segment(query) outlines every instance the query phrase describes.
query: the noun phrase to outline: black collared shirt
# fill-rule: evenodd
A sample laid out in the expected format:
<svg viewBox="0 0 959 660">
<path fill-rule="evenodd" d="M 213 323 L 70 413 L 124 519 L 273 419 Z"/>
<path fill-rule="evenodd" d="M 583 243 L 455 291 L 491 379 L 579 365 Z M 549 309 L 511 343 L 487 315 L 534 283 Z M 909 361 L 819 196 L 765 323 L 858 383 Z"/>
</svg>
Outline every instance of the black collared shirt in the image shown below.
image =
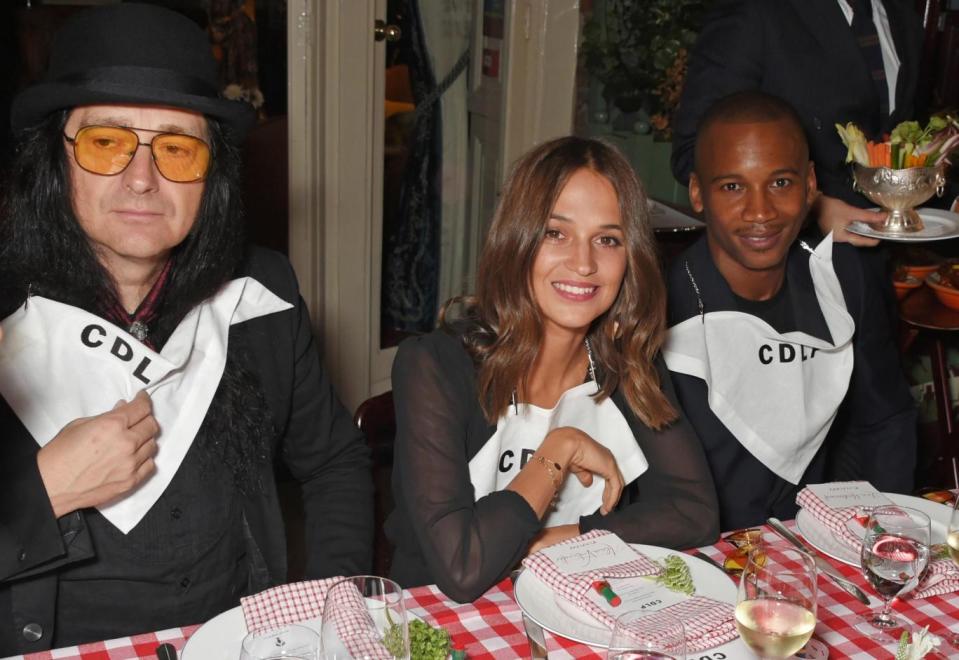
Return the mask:
<svg viewBox="0 0 959 660">
<path fill-rule="evenodd" d="M 202 622 L 223 611 L 239 604 L 239 597 L 246 594 L 249 566 L 245 552 L 241 504 L 233 486 L 233 473 L 224 465 L 202 460 L 200 448 L 195 441 L 167 489 L 141 521 L 125 536 L 96 510 L 87 511 L 85 518 L 97 554 L 93 559 L 70 566 L 60 573 L 53 647 L 58 647 L 179 626 L 185 621 Z"/>
<path fill-rule="evenodd" d="M 719 499 L 721 529 L 729 530 L 761 524 L 770 516 L 791 520 L 798 510 L 794 496 L 805 484 L 836 480 L 867 479 L 880 490 L 907 493 L 912 490 L 916 448 L 916 409 L 904 378 L 878 280 L 864 267 L 856 248 L 844 243 L 833 246 L 833 263 L 849 313 L 857 326 L 853 341 L 854 366 L 848 390 L 825 441 L 796 486 L 780 478 L 746 450 L 709 408 L 707 383 L 697 377 L 671 372 L 680 404 L 699 436 L 714 478 Z M 781 333 L 797 330 L 827 341 L 832 340 L 814 292 L 808 265 L 809 254 L 797 244 L 790 250 L 783 289 L 772 299 L 758 304 L 736 297 L 712 262 L 705 235 L 676 259 L 668 276 L 668 325 L 672 327 L 699 313 L 699 301 L 685 268 L 687 262 L 699 288 L 705 313 L 734 310 L 757 315 Z"/>
</svg>

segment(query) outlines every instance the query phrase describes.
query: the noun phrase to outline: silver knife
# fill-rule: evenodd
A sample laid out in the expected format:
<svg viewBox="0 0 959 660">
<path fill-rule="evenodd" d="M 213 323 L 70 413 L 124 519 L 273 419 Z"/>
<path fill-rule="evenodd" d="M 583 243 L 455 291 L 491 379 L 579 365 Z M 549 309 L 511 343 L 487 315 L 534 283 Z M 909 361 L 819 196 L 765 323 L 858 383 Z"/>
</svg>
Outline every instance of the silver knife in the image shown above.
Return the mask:
<svg viewBox="0 0 959 660">
<path fill-rule="evenodd" d="M 547 660 L 548 656 L 543 628 L 532 620 L 525 613 L 522 615 L 525 632 L 528 640 L 532 660 Z"/>
<path fill-rule="evenodd" d="M 730 577 L 732 577 L 726 570 L 723 565 L 718 562 L 708 555 L 698 550 L 696 550 L 692 555 L 708 563 L 714 567 L 722 571 Z"/>
<path fill-rule="evenodd" d="M 548 654 L 546 648 L 545 636 L 543 628 L 529 617 L 521 610 L 524 629 L 529 646 L 532 660 L 548 660 Z M 523 569 L 516 569 L 511 572 L 510 577 L 512 583 L 514 587 Z"/>
<path fill-rule="evenodd" d="M 835 584 L 864 604 L 870 605 L 869 597 L 853 583 L 843 576 L 830 564 L 823 558 L 816 554 L 814 550 L 792 533 L 781 521 L 774 517 L 767 518 L 767 523 L 781 537 L 812 557 L 819 572 L 832 579 Z"/>
</svg>

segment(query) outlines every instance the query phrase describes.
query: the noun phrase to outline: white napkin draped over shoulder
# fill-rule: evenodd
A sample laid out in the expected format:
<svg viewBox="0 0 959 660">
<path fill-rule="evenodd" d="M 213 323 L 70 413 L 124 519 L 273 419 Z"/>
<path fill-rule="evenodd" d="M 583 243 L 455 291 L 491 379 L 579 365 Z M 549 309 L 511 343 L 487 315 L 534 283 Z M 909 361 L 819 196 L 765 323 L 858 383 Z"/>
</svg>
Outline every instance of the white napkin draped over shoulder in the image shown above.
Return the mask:
<svg viewBox="0 0 959 660">
<path fill-rule="evenodd" d="M 780 333 L 762 319 L 747 313 L 725 310 L 693 316 L 669 328 L 663 354 L 669 370 L 704 379 L 708 388 L 708 404 L 713 413 L 751 454 L 782 479 L 797 485 L 826 437 L 848 388 L 853 367 L 853 339 L 855 323 L 847 311 L 841 287 L 832 264 L 833 241 L 829 234 L 809 256 L 809 268 L 817 300 L 833 342 L 827 341 L 799 331 Z"/>
<path fill-rule="evenodd" d="M 648 463 L 625 418 L 610 397 L 600 402 L 592 396 L 599 390 L 596 381 L 589 381 L 565 391 L 553 409 L 545 409 L 529 404 L 512 405 L 498 421 L 496 431 L 469 462 L 470 477 L 476 501 L 492 492 L 503 490 L 519 472 L 527 460 L 538 448 L 551 430 L 561 427 L 576 427 L 612 452 L 627 485 L 647 470 Z M 594 513 L 601 505 L 605 480 L 595 474 L 592 485 L 585 488 L 576 477 L 567 476 L 555 504 L 544 521 L 546 527 L 578 522 L 581 516 Z"/>
<path fill-rule="evenodd" d="M 29 297 L 25 304 L 1 323 L 5 339 L 0 344 L 0 393 L 41 448 L 54 438 L 70 421 L 110 411 L 118 401 L 131 399 L 142 389 L 151 395 L 154 415 L 160 427 L 155 473 L 132 493 L 98 510 L 123 533 L 129 532 L 151 508 L 172 480 L 199 430 L 221 378 L 226 362 L 230 325 L 293 308 L 249 276 L 228 282 L 217 294 L 188 312 L 159 353 L 153 350 L 122 329 L 87 311 L 39 296 Z"/>
</svg>

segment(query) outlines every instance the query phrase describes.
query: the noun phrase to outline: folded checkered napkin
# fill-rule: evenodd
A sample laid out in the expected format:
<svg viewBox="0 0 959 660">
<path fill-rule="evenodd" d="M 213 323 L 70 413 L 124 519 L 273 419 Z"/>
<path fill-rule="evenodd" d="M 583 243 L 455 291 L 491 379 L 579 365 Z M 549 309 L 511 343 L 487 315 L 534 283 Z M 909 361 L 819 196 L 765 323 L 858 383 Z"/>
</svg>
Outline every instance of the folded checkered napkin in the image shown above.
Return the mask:
<svg viewBox="0 0 959 660">
<path fill-rule="evenodd" d="M 907 598 L 913 599 L 921 599 L 959 591 L 959 567 L 949 557 L 935 560 L 930 563 L 923 579 L 918 586 Z"/>
<path fill-rule="evenodd" d="M 595 603 L 588 595 L 594 581 L 610 578 L 626 578 L 656 575 L 663 570 L 659 564 L 637 552 L 635 558 L 621 564 L 604 568 L 600 571 L 589 571 L 572 574 L 567 574 L 560 570 L 549 556 L 541 551 L 526 558 L 523 564 L 557 594 L 611 628 L 615 625 L 615 619 Z M 735 639 L 738 635 L 735 625 L 733 605 L 700 596 L 696 596 L 660 610 L 682 619 L 686 633 L 688 651 L 698 652 Z M 586 534 L 567 540 L 563 544 L 571 544 L 608 535 L 616 536 L 606 530 L 595 530 Z"/>
<path fill-rule="evenodd" d="M 365 599 L 352 583 L 336 584 L 344 578 L 336 577 L 320 580 L 306 581 L 281 585 L 241 599 L 242 609 L 248 632 L 261 632 L 319 617 L 323 614 L 324 605 L 331 588 L 335 606 L 331 613 L 336 626 L 337 635 L 353 656 L 375 659 L 393 657 L 383 645 L 378 632 L 366 606 Z"/>
<path fill-rule="evenodd" d="M 809 488 L 804 488 L 797 494 L 796 503 L 805 510 L 814 518 L 835 534 L 844 543 L 859 552 L 863 541 L 849 530 L 846 523 L 851 520 L 856 519 L 861 510 L 856 507 L 831 508 Z"/>
<path fill-rule="evenodd" d="M 260 632 L 303 621 L 321 616 L 327 591 L 332 584 L 342 579 L 341 576 L 327 579 L 307 581 L 286 584 L 271 588 L 254 595 L 241 598 L 241 607 L 248 632 Z"/>
</svg>

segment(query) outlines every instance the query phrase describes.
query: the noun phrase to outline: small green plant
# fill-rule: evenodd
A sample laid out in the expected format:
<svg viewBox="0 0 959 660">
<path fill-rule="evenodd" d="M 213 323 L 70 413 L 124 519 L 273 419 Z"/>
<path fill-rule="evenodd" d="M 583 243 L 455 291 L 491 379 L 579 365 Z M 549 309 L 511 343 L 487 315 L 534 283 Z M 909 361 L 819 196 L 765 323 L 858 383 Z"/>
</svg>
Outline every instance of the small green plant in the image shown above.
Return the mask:
<svg viewBox="0 0 959 660">
<path fill-rule="evenodd" d="M 605 100 L 625 113 L 645 110 L 656 137 L 670 139 L 672 114 L 677 106 L 685 77 L 688 55 L 700 29 L 704 11 L 711 0 L 595 0 L 592 14 L 583 29 L 582 57 L 585 69 L 602 83 Z"/>
<path fill-rule="evenodd" d="M 434 628 L 421 620 L 415 619 L 409 622 L 408 626 L 411 660 L 445 660 L 449 654 L 451 643 L 449 634 L 443 627 Z M 391 624 L 383 639 L 383 644 L 394 657 L 402 657 L 404 651 L 401 628 L 395 624 Z"/>
<path fill-rule="evenodd" d="M 663 567 L 663 571 L 656 576 L 656 581 L 671 590 L 682 593 L 686 595 L 693 595 L 695 592 L 695 588 L 688 565 L 682 558 L 676 555 L 669 555 L 662 560 L 657 562 Z"/>
</svg>

